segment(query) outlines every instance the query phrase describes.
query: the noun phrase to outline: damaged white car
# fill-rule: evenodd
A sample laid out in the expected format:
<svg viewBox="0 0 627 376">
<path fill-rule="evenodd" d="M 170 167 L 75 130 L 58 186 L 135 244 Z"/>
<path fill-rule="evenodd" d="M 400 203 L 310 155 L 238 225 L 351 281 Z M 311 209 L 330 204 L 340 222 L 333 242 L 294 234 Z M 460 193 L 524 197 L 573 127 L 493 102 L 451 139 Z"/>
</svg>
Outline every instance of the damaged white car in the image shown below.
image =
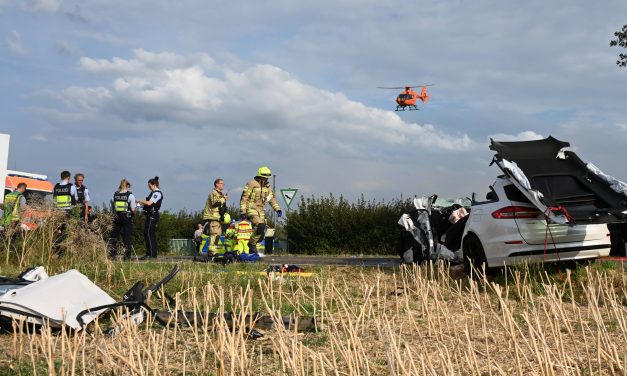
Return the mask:
<svg viewBox="0 0 627 376">
<path fill-rule="evenodd" d="M 497 165 L 503 173 L 491 186 L 485 200 L 476 200 L 474 193 L 470 207 L 464 209 L 470 214 L 463 218 L 463 229 L 460 236 L 447 234 L 443 239 L 435 235 L 429 235 L 429 231 L 438 225 L 433 216 L 417 213 L 410 219 L 415 228 L 404 226 L 414 240 L 411 249 L 418 249 L 431 236 L 437 246 L 429 245 L 426 258 L 415 258 L 411 261 L 401 254 L 406 262 L 438 257 L 437 244 L 445 244 L 448 251 L 457 252 L 456 260 L 462 259 L 466 269 L 510 265 L 524 261 L 539 261 L 543 262 L 586 259 L 607 256 L 610 251 L 610 237 L 606 224 L 627 221 L 627 184 L 603 173 L 594 165 L 585 163 L 573 152 L 568 149 L 569 143 L 550 137 L 543 140 L 515 142 L 491 142 L 490 149 L 496 152 L 492 163 Z M 448 227 L 458 230 L 461 225 L 457 223 Z M 426 218 L 429 226 L 424 225 Z"/>
<path fill-rule="evenodd" d="M 497 179 L 483 202 L 473 201 L 472 209 L 463 236 L 463 252 L 467 271 L 472 267 L 496 267 L 518 263 L 524 260 L 545 261 L 579 260 L 607 256 L 610 251 L 610 239 L 606 224 L 627 221 L 625 214 L 627 207 L 627 185 L 602 173 L 598 168 L 584 162 L 572 151 L 568 150 L 569 143 L 550 137 L 542 140 L 515 142 L 491 142 L 490 149 L 496 152 L 492 163 L 496 164 L 504 174 Z"/>
</svg>

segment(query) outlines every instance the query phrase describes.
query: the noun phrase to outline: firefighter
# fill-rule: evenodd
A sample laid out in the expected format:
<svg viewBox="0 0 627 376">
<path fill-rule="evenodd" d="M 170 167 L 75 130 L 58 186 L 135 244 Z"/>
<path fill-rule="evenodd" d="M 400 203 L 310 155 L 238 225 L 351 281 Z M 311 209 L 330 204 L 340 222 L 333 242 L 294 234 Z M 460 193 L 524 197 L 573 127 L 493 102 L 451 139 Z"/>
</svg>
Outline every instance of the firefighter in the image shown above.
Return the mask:
<svg viewBox="0 0 627 376">
<path fill-rule="evenodd" d="M 243 190 L 240 202 L 240 211 L 242 220 L 247 219 L 250 221 L 253 227 L 253 232 L 248 243 L 249 253 L 257 253 L 257 244 L 264 238 L 266 229 L 265 206 L 268 202 L 279 218 L 283 215 L 268 181 L 272 173 L 268 167 L 263 166 L 258 169 L 257 175 L 247 183 Z"/>
<path fill-rule="evenodd" d="M 85 223 L 89 223 L 89 206 L 90 200 L 89 191 L 84 184 L 84 178 L 85 178 L 83 173 L 76 173 L 74 176 L 75 185 L 77 193 L 77 206 L 76 210 L 78 215 L 80 219 L 85 221 Z"/>
<path fill-rule="evenodd" d="M 17 227 L 20 222 L 22 213 L 26 207 L 26 200 L 23 194 L 27 187 L 26 183 L 21 182 L 17 186 L 15 190 L 7 194 L 4 198 L 4 204 L 0 204 L 0 206 L 3 210 L 3 217 L 2 224 L 6 227 Z"/>
<path fill-rule="evenodd" d="M 209 243 L 207 248 L 208 254 L 215 255 L 218 251 L 220 237 L 222 233 L 222 224 L 226 211 L 226 202 L 228 199 L 228 194 L 223 193 L 224 185 L 224 180 L 219 178 L 214 181 L 214 188 L 207 198 L 203 212 L 203 220 L 206 221 L 204 228 L 205 235 L 209 234 Z"/>
<path fill-rule="evenodd" d="M 136 204 L 136 200 L 131 190 L 131 184 L 126 179 L 122 179 L 117 191 L 113 194 L 112 208 L 115 214 L 112 231 L 108 246 L 109 250 L 109 258 L 114 259 L 117 254 L 117 241 L 119 236 L 122 235 L 125 251 L 124 256 L 124 260 L 130 260 L 131 256 L 131 243 L 133 231 L 133 223 Z"/>
<path fill-rule="evenodd" d="M 156 176 L 148 181 L 148 186 L 151 191 L 145 200 L 138 200 L 136 201 L 143 205 L 143 212 L 146 217 L 144 229 L 144 238 L 146 246 L 146 255 L 141 259 L 157 258 L 157 250 L 156 227 L 160 217 L 159 211 L 163 200 L 163 195 L 159 187 L 159 180 L 158 176 Z"/>
</svg>

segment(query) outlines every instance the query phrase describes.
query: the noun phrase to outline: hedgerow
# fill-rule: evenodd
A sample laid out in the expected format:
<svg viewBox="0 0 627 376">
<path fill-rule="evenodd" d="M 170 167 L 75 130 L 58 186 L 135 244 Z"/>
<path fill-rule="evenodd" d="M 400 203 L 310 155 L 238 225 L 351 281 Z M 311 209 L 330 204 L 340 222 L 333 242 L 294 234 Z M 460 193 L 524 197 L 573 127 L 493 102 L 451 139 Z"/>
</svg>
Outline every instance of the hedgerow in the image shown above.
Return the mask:
<svg viewBox="0 0 627 376">
<path fill-rule="evenodd" d="M 402 213 L 406 211 L 410 204 L 409 200 L 401 198 L 387 202 L 383 201 L 367 200 L 362 196 L 355 202 L 350 202 L 342 196 L 338 198 L 332 195 L 326 197 L 302 197 L 298 209 L 289 214 L 286 226 L 289 245 L 291 253 L 316 254 L 395 254 L 398 236 L 398 227 L 397 222 Z"/>
</svg>

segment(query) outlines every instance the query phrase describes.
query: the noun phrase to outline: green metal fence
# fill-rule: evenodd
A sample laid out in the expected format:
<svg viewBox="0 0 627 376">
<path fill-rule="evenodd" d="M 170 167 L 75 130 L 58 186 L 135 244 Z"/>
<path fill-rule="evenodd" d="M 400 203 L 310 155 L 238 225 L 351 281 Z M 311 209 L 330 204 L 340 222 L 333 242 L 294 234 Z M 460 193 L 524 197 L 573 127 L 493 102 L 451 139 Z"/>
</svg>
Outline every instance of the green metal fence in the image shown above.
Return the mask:
<svg viewBox="0 0 627 376">
<path fill-rule="evenodd" d="M 195 244 L 192 239 L 170 239 L 168 248 L 170 254 L 185 255 L 195 255 Z"/>
</svg>

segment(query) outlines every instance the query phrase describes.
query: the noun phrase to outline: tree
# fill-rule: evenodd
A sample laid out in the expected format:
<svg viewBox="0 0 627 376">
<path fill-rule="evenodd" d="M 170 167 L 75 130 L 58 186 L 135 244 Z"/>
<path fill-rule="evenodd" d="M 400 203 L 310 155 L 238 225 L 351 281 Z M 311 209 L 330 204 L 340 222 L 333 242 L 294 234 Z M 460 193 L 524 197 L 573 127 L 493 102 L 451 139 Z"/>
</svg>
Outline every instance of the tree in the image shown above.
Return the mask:
<svg viewBox="0 0 627 376">
<path fill-rule="evenodd" d="M 624 25 L 621 31 L 614 32 L 615 39 L 610 42 L 610 46 L 619 46 L 627 49 L 627 25 Z M 620 67 L 627 67 L 627 54 L 619 53 L 619 58 L 615 63 Z"/>
</svg>

